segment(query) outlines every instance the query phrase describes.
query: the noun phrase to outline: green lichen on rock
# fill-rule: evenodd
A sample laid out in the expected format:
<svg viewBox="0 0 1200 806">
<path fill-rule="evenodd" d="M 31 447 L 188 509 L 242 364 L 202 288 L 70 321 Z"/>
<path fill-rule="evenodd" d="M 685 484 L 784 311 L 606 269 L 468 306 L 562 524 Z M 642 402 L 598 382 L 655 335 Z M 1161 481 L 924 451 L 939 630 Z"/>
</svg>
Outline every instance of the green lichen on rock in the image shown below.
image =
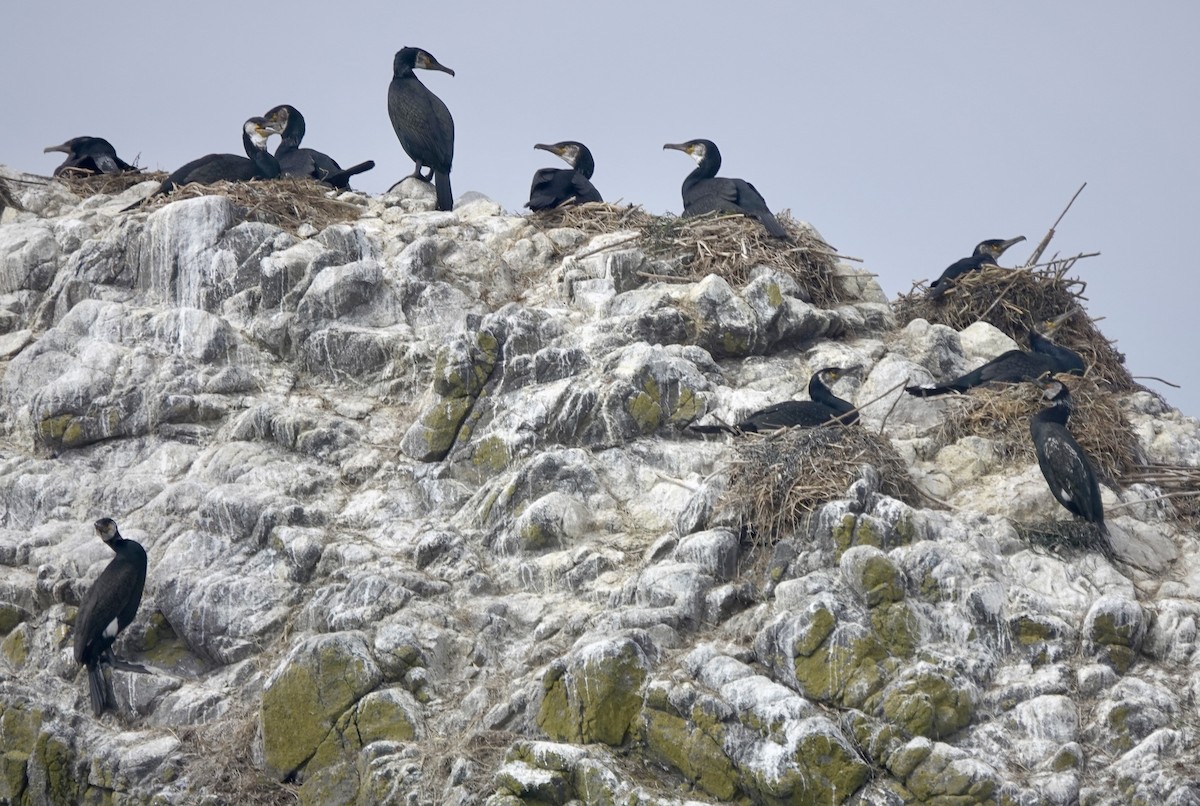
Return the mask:
<svg viewBox="0 0 1200 806">
<path fill-rule="evenodd" d="M 623 744 L 641 707 L 642 702 L 640 690 L 647 676 L 648 663 L 640 647 L 630 638 L 621 637 L 600 641 L 586 647 L 563 664 L 551 667 L 543 678 L 544 697 L 537 718 L 538 725 L 554 740 L 577 743 L 598 742 L 614 746 Z"/>
<path fill-rule="evenodd" d="M 656 385 L 651 381 L 647 381 L 646 385 L 651 391 L 644 388 L 636 392 L 627 399 L 625 407 L 627 412 L 637 426 L 638 432 L 644 435 L 652 433 L 662 424 L 663 418 L 661 399 Z"/>
<path fill-rule="evenodd" d="M 773 770 L 768 776 L 755 770 L 747 774 L 745 787 L 754 802 L 781 806 L 798 803 L 840 804 L 846 802 L 871 776 L 871 767 L 859 755 L 829 732 L 813 731 L 802 735 L 791 758 L 796 766 L 788 768 L 781 774 Z"/>
<path fill-rule="evenodd" d="M 497 473 L 505 469 L 512 458 L 507 443 L 498 435 L 493 435 L 480 440 L 474 447 L 471 459 L 473 466 L 482 472 Z"/>
<path fill-rule="evenodd" d="M 797 680 L 806 696 L 831 704 L 855 708 L 862 707 L 870 697 L 880 690 L 891 676 L 899 661 L 890 657 L 890 651 L 872 630 L 849 625 L 835 632 L 819 649 L 806 656 L 797 654 L 794 660 L 794 669 Z"/>
<path fill-rule="evenodd" d="M 668 419 L 672 424 L 687 423 L 697 418 L 703 412 L 703 402 L 700 396 L 693 389 L 681 386 L 678 390 Z"/>
<path fill-rule="evenodd" d="M 872 627 L 892 655 L 903 657 L 911 656 L 916 650 L 919 639 L 917 618 L 907 603 L 897 602 L 876 607 L 871 610 L 869 616 Z"/>
<path fill-rule="evenodd" d="M 31 803 L 76 804 L 82 803 L 87 785 L 87 767 L 76 755 L 72 747 L 49 732 L 42 732 L 37 738 L 27 767 L 28 773 L 25 798 Z"/>
<path fill-rule="evenodd" d="M 884 692 L 880 708 L 882 716 L 911 735 L 935 739 L 949 736 L 969 724 L 974 713 L 974 698 L 969 690 L 957 687 L 951 677 L 937 669 L 922 669 L 913 675 L 895 683 Z"/>
<path fill-rule="evenodd" d="M 0 753 L 0 803 L 11 804 L 20 803 L 27 786 L 27 765 L 29 758 L 28 753 L 12 750 Z"/>
<path fill-rule="evenodd" d="M 29 612 L 23 608 L 10 602 L 0 602 L 0 635 L 9 633 L 12 630 L 19 624 L 25 622 L 29 617 Z"/>
<path fill-rule="evenodd" d="M 921 803 L 942 804 L 949 806 L 971 806 L 975 804 L 993 804 L 1000 782 L 994 772 L 960 751 L 955 751 L 947 745 L 934 744 L 920 761 L 905 778 L 905 786 Z"/>
<path fill-rule="evenodd" d="M 855 545 L 855 527 L 857 523 L 857 518 L 854 514 L 846 513 L 832 529 L 832 536 L 835 549 L 835 560 L 839 560 L 844 551 Z"/>
<path fill-rule="evenodd" d="M 447 455 L 457 439 L 460 427 L 473 406 L 474 399 L 469 397 L 447 397 L 434 403 L 425 410 L 418 419 L 416 428 L 408 433 L 416 437 L 405 436 L 405 452 L 418 461 L 426 462 L 441 461 Z"/>
<path fill-rule="evenodd" d="M 507 794 L 516 797 L 523 806 L 561 806 L 571 800 L 574 793 L 568 776 L 561 772 L 534 767 L 522 761 L 512 761 L 507 763 L 496 772 L 495 782 L 500 794 Z"/>
<path fill-rule="evenodd" d="M 310 638 L 292 651 L 269 680 L 264 690 L 261 715 L 264 755 L 268 774 L 283 780 L 311 758 L 342 714 L 361 697 L 377 685 L 381 678 L 381 673 L 370 656 L 364 638 L 358 633 L 337 633 Z"/>
<path fill-rule="evenodd" d="M 23 667 L 28 657 L 29 647 L 32 638 L 32 629 L 26 624 L 21 624 L 10 632 L 0 644 L 0 650 L 9 664 L 15 668 Z"/>
<path fill-rule="evenodd" d="M 685 719 L 662 711 L 647 708 L 643 712 L 642 731 L 647 753 L 651 758 L 671 767 L 702 789 L 717 798 L 728 801 L 738 794 L 740 777 L 733 763 L 724 752 L 720 742 Z"/>
</svg>

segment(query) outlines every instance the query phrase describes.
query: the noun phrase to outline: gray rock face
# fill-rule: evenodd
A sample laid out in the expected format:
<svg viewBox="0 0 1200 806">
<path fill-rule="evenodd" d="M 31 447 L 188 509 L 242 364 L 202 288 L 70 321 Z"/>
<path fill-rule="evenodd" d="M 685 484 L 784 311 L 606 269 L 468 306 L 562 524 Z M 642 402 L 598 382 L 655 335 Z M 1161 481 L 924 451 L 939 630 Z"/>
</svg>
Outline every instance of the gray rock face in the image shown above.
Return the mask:
<svg viewBox="0 0 1200 806">
<path fill-rule="evenodd" d="M 981 436 L 934 444 L 947 405 L 892 388 L 961 374 L 1006 346 L 989 325 L 958 332 L 917 320 L 898 329 L 885 297 L 867 274 L 842 266 L 837 280 L 854 301 L 820 310 L 779 267 L 761 266 L 744 288 L 713 275 L 695 283 L 648 284 L 656 268 L 633 231 L 596 235 L 505 215 L 489 198 L 465 193 L 452 212 L 435 212 L 429 186 L 408 180 L 381 198 L 347 195 L 363 217 L 296 235 L 253 221 L 220 196 L 179 200 L 150 213 L 118 213 L 132 197 L 77 199 L 61 185 L 24 185 L 0 223 L 0 802 L 254 803 L 272 793 L 310 803 L 682 803 L 679 781 L 704 799 L 756 803 L 1194 803 L 1200 562 L 1194 535 L 1146 483 L 1120 491 L 1127 506 L 1110 508 L 1113 556 L 1027 545 L 1009 521 L 1061 516 L 1034 464 L 1012 464 Z M 954 506 L 927 510 L 885 496 L 875 467 L 790 533 L 771 534 L 730 514 L 731 467 L 744 459 L 732 438 L 697 439 L 687 427 L 702 416 L 731 420 L 770 403 L 802 398 L 813 370 L 860 364 L 834 391 L 863 408 L 861 427 L 885 430 L 923 491 Z M 117 711 L 95 720 L 70 649 L 77 603 L 111 557 L 88 524 L 107 515 L 147 549 L 151 566 L 141 611 L 114 649 L 155 674 L 112 670 Z M 1200 425 L 1140 393 L 1121 401 L 1149 461 L 1200 467 Z"/>
</svg>

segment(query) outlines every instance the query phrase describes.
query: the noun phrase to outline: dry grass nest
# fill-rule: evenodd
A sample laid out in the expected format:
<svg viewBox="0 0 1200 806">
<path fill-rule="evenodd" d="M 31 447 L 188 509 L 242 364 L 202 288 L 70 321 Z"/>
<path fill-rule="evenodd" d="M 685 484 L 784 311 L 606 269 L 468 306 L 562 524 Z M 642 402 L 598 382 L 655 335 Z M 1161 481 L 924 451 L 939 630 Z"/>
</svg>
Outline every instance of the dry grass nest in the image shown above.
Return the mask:
<svg viewBox="0 0 1200 806">
<path fill-rule="evenodd" d="M 771 535 L 771 541 L 796 531 L 805 517 L 827 502 L 844 497 L 849 486 L 858 479 L 862 465 L 870 464 L 880 472 L 882 493 L 916 506 L 920 504 L 920 495 L 909 477 L 906 464 L 887 437 L 853 426 L 828 426 L 809 429 L 789 428 L 766 434 L 746 434 L 737 438 L 729 478 L 728 491 L 721 504 L 721 512 L 733 514 L 752 526 L 759 535 Z"/>
<path fill-rule="evenodd" d="M 1078 352 L 1089 368 L 1089 375 L 1097 374 L 1121 392 L 1143 388 L 1132 379 L 1123 357 L 1100 332 L 1084 312 L 1086 282 L 1065 276 L 1079 258 L 1068 258 L 1030 269 L 1009 269 L 992 266 L 961 276 L 940 300 L 930 300 L 925 282 L 917 283 L 911 292 L 896 299 L 893 309 L 899 322 L 906 323 L 918 318 L 960 330 L 978 321 L 987 321 L 1024 346 L 1029 327 L 1038 327 L 1075 308 L 1080 309 L 1050 334 L 1054 341 Z"/>
<path fill-rule="evenodd" d="M 1037 461 L 1029 427 L 1033 414 L 1048 405 L 1039 386 L 1028 383 L 973 388 L 968 394 L 950 396 L 951 407 L 934 437 L 938 445 L 948 445 L 969 434 L 993 441 L 999 458 L 1009 462 Z M 1090 458 L 1100 480 L 1111 486 L 1119 486 L 1141 461 L 1138 443 L 1116 397 L 1107 386 L 1090 375 L 1083 377 L 1059 375 L 1058 379 L 1064 382 L 1071 391 L 1072 407 L 1068 428 Z"/>
<path fill-rule="evenodd" d="M 544 229 L 563 227 L 578 229 L 591 236 L 635 229 L 639 235 L 620 245 L 637 246 L 649 257 L 663 261 L 667 265 L 661 274 L 648 275 L 647 279 L 694 283 L 709 274 L 719 275 L 734 287 L 746 286 L 755 267 L 766 265 L 791 275 L 809 294 L 814 305 L 827 308 L 844 302 L 834 270 L 840 256 L 808 226 L 794 220 L 786 210 L 776 216 L 789 234 L 789 239 L 771 238 L 757 220 L 738 214 L 714 214 L 692 217 L 656 216 L 635 205 L 623 206 L 605 203 L 588 203 L 581 205 L 568 205 L 530 215 L 531 222 Z"/>
<path fill-rule="evenodd" d="M 223 196 L 243 210 L 245 219 L 270 224 L 293 233 L 306 223 L 320 231 L 333 224 L 357 221 L 365 207 L 335 198 L 330 194 L 336 193 L 329 186 L 306 178 L 285 177 L 276 179 L 245 182 L 218 182 L 207 186 L 193 183 L 174 188 L 170 193 L 151 197 L 139 210 L 152 210 L 181 199 L 213 195 Z"/>
<path fill-rule="evenodd" d="M 1168 500 L 1177 519 L 1189 525 L 1194 529 L 1200 530 L 1200 467 L 1156 464 L 1157 465 L 1140 465 L 1132 468 L 1122 480 L 1130 484 L 1143 483 L 1157 486 Z"/>
<path fill-rule="evenodd" d="M 117 195 L 140 183 L 153 180 L 161 183 L 169 175 L 164 172 L 144 172 L 130 171 L 108 174 L 98 174 L 68 167 L 56 179 L 61 182 L 75 195 L 85 199 L 97 195 Z"/>
</svg>

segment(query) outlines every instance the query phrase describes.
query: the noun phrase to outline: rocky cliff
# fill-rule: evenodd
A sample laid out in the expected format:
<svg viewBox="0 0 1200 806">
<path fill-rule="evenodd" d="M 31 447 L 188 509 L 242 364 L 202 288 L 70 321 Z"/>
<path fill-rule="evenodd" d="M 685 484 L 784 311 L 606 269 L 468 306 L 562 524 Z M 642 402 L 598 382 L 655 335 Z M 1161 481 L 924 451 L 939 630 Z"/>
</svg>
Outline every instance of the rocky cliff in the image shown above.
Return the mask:
<svg viewBox="0 0 1200 806">
<path fill-rule="evenodd" d="M 62 184 L 11 183 L 0 244 L 0 803 L 665 804 L 724 801 L 752 804 L 1199 804 L 1200 562 L 1194 522 L 1152 480 L 1106 479 L 1111 547 L 1036 540 L 1024 525 L 1067 520 L 1026 449 L 1027 418 L 1009 435 L 945 432 L 957 402 L 910 398 L 897 385 L 965 371 L 1013 344 L 986 323 L 958 331 L 920 319 L 901 323 L 871 276 L 842 263 L 832 268 L 833 301 L 820 301 L 779 266 L 761 265 L 733 284 L 717 274 L 682 280 L 644 231 L 591 232 L 511 215 L 470 193 L 450 212 L 433 212 L 431 191 L 411 183 L 383 198 L 343 194 L 344 222 L 279 226 L 221 195 L 181 199 L 144 212 L 117 212 L 147 190 L 78 196 Z M 744 478 L 757 464 L 741 439 L 692 437 L 685 426 L 799 397 L 817 368 L 859 365 L 834 391 L 864 407 L 860 424 L 901 469 L 853 453 L 851 473 L 809 512 L 766 526 Z M 78 599 L 111 557 L 89 525 L 105 515 L 148 549 L 151 569 L 140 613 L 115 648 L 157 674 L 112 673 L 118 709 L 95 719 L 70 645 Z M 1107 394 L 1143 465 L 1200 467 L 1200 426 L 1142 390 Z M 1037 408 L 1037 389 L 1012 393 Z"/>
</svg>

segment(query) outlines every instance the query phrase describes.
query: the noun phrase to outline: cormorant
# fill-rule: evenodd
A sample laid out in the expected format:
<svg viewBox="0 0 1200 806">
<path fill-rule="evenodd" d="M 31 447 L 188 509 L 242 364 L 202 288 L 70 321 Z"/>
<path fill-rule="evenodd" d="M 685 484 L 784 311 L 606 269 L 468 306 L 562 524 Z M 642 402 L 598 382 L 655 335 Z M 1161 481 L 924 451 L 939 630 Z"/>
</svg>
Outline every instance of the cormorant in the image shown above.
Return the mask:
<svg viewBox="0 0 1200 806">
<path fill-rule="evenodd" d="M 807 401 L 784 401 L 756 411 L 734 426 L 717 425 L 711 426 L 690 426 L 691 431 L 699 433 L 734 433 L 757 432 L 789 427 L 811 428 L 831 424 L 852 424 L 858 421 L 858 413 L 850 402 L 836 397 L 822 379 L 825 375 L 831 384 L 856 368 L 826 367 L 811 375 L 807 390 L 811 399 Z"/>
<path fill-rule="evenodd" d="M 529 200 L 525 206 L 534 211 L 554 208 L 568 201 L 577 204 L 603 201 L 600 194 L 590 181 L 595 166 L 591 151 L 583 144 L 576 141 L 563 141 L 550 145 L 537 143 L 533 148 L 547 151 L 558 156 L 570 165 L 571 169 L 543 168 L 534 173 Z"/>
<path fill-rule="evenodd" d="M 147 570 L 147 555 L 140 543 L 121 537 L 116 522 L 108 517 L 95 521 L 94 527 L 99 535 L 116 555 L 103 570 L 83 599 L 76 616 L 74 630 L 74 657 L 76 662 L 87 667 L 91 702 L 94 715 L 99 716 L 111 704 L 110 691 L 100 664 L 114 662 L 111 646 L 119 633 L 133 621 L 141 601 Z"/>
<path fill-rule="evenodd" d="M 185 164 L 169 175 L 153 194 L 123 209 L 129 210 L 140 205 L 155 195 L 166 193 L 177 187 L 190 183 L 211 184 L 220 181 L 244 181 L 277 178 L 280 174 L 280 163 L 266 149 L 268 136 L 282 132 L 282 124 L 259 117 L 251 117 L 244 123 L 242 138 L 246 157 L 226 153 L 206 155 Z"/>
<path fill-rule="evenodd" d="M 765 200 L 753 185 L 741 179 L 727 178 L 715 178 L 721 164 L 721 155 L 716 145 L 711 140 L 697 139 L 679 144 L 665 144 L 663 148 L 683 151 L 697 161 L 697 168 L 685 178 L 682 186 L 683 216 L 693 216 L 713 212 L 729 212 L 740 213 L 757 219 L 772 237 L 787 238 L 787 232 L 767 207 Z"/>
<path fill-rule="evenodd" d="M 62 152 L 68 155 L 64 162 L 54 170 L 53 175 L 57 177 L 70 170 L 95 174 L 109 174 L 127 171 L 138 171 L 136 167 L 125 162 L 118 157 L 113 146 L 103 138 L 85 136 L 72 138 L 60 145 L 46 147 L 43 153 Z"/>
<path fill-rule="evenodd" d="M 342 190 L 349 189 L 349 177 L 374 168 L 375 162 L 369 160 L 343 170 L 338 163 L 326 154 L 313 149 L 299 147 L 306 130 L 304 116 L 292 105 L 279 105 L 270 110 L 263 116 L 270 122 L 282 127 L 281 142 L 274 154 L 279 163 L 282 175 L 312 178 Z"/>
<path fill-rule="evenodd" d="M 428 52 L 418 48 L 406 47 L 395 53 L 392 79 L 388 93 L 388 111 L 395 132 L 404 150 L 415 161 L 414 177 L 427 182 L 432 179 L 435 184 L 438 210 L 449 211 L 454 205 L 449 176 L 453 159 L 454 139 L 454 125 L 452 116 L 444 103 L 423 85 L 413 72 L 415 68 L 444 71 L 454 77 L 454 71 L 442 65 Z M 431 170 L 428 176 L 421 172 L 426 166 Z"/>
<path fill-rule="evenodd" d="M 985 266 L 997 266 L 997 259 L 1010 247 L 1025 240 L 1025 236 L 1018 236 L 1009 240 L 991 239 L 980 242 L 975 248 L 971 256 L 958 260 L 945 269 L 939 278 L 930 285 L 927 297 L 932 300 L 938 300 L 952 285 L 954 280 L 960 276 L 969 272 L 978 270 Z"/>
<path fill-rule="evenodd" d="M 1048 374 L 1044 378 L 1044 394 L 1053 404 L 1039 411 L 1031 420 L 1030 429 L 1039 465 L 1052 493 L 1062 506 L 1078 517 L 1097 525 L 1102 533 L 1107 533 L 1099 487 L 1091 461 L 1072 435 L 1067 426 L 1072 401 L 1067 386 Z"/>
<path fill-rule="evenodd" d="M 1047 372 L 1082 375 L 1085 370 L 1085 364 L 1081 356 L 1073 350 L 1056 344 L 1031 328 L 1028 332 L 1029 352 L 1016 349 L 1007 351 L 969 373 L 938 386 L 929 387 L 917 386 L 906 387 L 906 392 L 917 397 L 930 397 L 955 392 L 964 392 L 973 387 L 989 383 L 1016 383 L 1035 380 Z M 1057 326 L 1065 316 L 1049 324 L 1051 328 Z"/>
</svg>

